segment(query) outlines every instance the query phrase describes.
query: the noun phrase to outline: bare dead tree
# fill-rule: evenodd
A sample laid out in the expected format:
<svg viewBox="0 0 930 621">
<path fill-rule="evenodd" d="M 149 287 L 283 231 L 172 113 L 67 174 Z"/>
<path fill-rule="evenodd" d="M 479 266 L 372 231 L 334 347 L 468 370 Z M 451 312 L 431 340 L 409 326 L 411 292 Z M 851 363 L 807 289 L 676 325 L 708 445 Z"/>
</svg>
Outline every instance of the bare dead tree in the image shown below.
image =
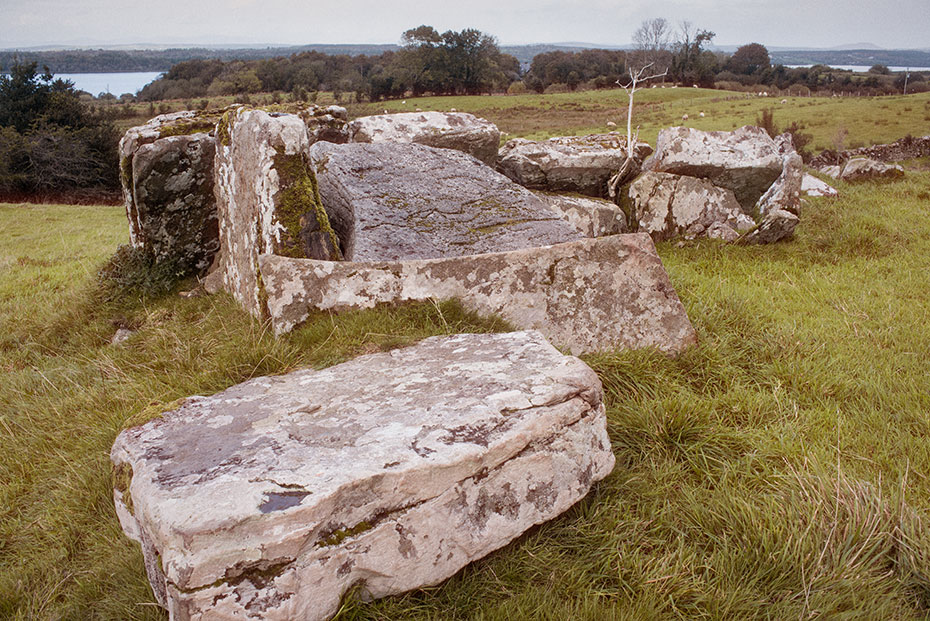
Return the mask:
<svg viewBox="0 0 930 621">
<path fill-rule="evenodd" d="M 626 158 L 620 168 L 610 179 L 608 183 L 608 190 L 610 198 L 616 198 L 618 189 L 628 182 L 631 176 L 636 175 L 634 149 L 638 141 L 639 131 L 638 125 L 634 134 L 632 127 L 632 122 L 635 93 L 642 84 L 650 80 L 663 77 L 667 74 L 667 69 L 661 73 L 647 74 L 653 63 L 649 63 L 638 69 L 629 68 L 629 82 L 624 84 L 618 79 L 616 83 L 628 94 L 627 134 Z"/>
<path fill-rule="evenodd" d="M 633 35 L 633 40 L 636 45 L 635 56 L 637 65 L 643 65 L 650 63 L 659 66 L 666 64 L 671 35 L 671 26 L 666 18 L 655 18 L 644 20 Z"/>
</svg>

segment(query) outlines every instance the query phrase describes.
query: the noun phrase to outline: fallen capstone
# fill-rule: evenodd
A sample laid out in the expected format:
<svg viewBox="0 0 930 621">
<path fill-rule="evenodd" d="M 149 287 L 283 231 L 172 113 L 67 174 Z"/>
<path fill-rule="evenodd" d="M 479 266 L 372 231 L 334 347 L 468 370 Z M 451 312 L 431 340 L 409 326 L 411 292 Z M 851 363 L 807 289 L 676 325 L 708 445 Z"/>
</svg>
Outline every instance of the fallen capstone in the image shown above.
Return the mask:
<svg viewBox="0 0 930 621">
<path fill-rule="evenodd" d="M 331 618 L 348 588 L 360 586 L 363 596 L 377 598 L 439 583 L 470 563 L 509 543 L 531 527 L 556 517 L 586 495 L 594 483 L 608 475 L 615 463 L 607 433 L 601 385 L 595 373 L 579 359 L 562 355 L 534 331 L 505 334 L 434 337 L 410 348 L 369 355 L 321 371 L 301 370 L 282 376 L 256 378 L 210 397 L 193 397 L 150 423 L 121 432 L 110 453 L 115 467 L 114 503 L 124 532 L 142 545 L 148 576 L 158 601 L 175 621 L 243 618 L 316 621 Z"/>
<path fill-rule="evenodd" d="M 812 197 L 832 197 L 838 195 L 838 191 L 827 183 L 812 175 L 805 173 L 802 178 L 801 189 L 802 193 Z"/>
<path fill-rule="evenodd" d="M 272 325 L 276 334 L 286 333 L 302 323 L 313 310 L 338 311 L 416 300 L 457 298 L 465 308 L 483 315 L 498 315 L 518 328 L 540 330 L 551 342 L 576 354 L 619 348 L 635 349 L 652 347 L 674 355 L 697 341 L 695 333 L 648 234 L 628 234 L 507 252 L 441 259 L 392 262 L 333 262 L 289 259 L 266 254 L 259 258 Z"/>
<path fill-rule="evenodd" d="M 570 195 L 538 191 L 535 194 L 585 236 L 593 238 L 623 233 L 628 231 L 626 214 L 612 202 L 607 200 L 578 195 Z"/>
<path fill-rule="evenodd" d="M 754 220 L 743 212 L 732 191 L 714 186 L 709 180 L 660 172 L 646 172 L 629 185 L 628 194 L 632 213 L 640 232 L 648 233 L 656 242 L 679 237 L 690 239 L 698 237 L 707 237 L 732 241 L 755 226 Z"/>
<path fill-rule="evenodd" d="M 868 158 L 853 158 L 844 165 L 838 178 L 848 182 L 853 182 L 879 180 L 894 180 L 903 178 L 904 174 L 904 169 L 899 165 L 892 165 Z"/>
<path fill-rule="evenodd" d="M 608 182 L 611 176 L 619 170 L 627 158 L 626 137 L 618 134 L 601 134 L 597 135 L 557 137 L 542 141 L 533 141 L 525 139 L 512 139 L 501 148 L 498 167 L 501 172 L 516 182 L 528 188 L 556 192 L 576 192 L 590 196 L 603 198 L 608 196 Z M 634 167 L 631 174 L 637 174 L 644 160 L 653 151 L 647 143 L 637 142 L 634 146 Z"/>
<path fill-rule="evenodd" d="M 411 142 L 441 148 L 453 149 L 467 153 L 492 166 L 497 162 L 501 131 L 491 122 L 467 113 L 427 111 L 425 112 L 399 113 L 360 117 L 350 122 L 348 128 L 350 141 L 358 143 Z"/>
<path fill-rule="evenodd" d="M 549 245 L 582 238 L 582 234 L 555 213 L 535 195 L 473 157 L 459 151 L 432 147 L 414 143 L 336 144 L 318 142 L 310 148 L 310 158 L 316 171 L 322 205 L 339 220 L 334 226 L 340 239 L 344 258 L 355 261 L 420 259 L 458 256 Z"/>
<path fill-rule="evenodd" d="M 158 262 L 170 262 L 184 273 L 202 273 L 211 263 L 219 247 L 218 222 L 213 189 L 215 141 L 212 133 L 219 115 L 187 111 L 155 117 L 144 125 L 131 128 L 123 136 L 119 145 L 122 193 L 130 228 L 130 244 L 149 253 Z"/>
<path fill-rule="evenodd" d="M 783 167 L 782 148 L 760 127 L 746 126 L 730 132 L 716 131 L 703 131 L 685 127 L 673 127 L 659 131 L 656 150 L 643 165 L 645 171 L 663 172 L 706 179 L 719 187 L 731 190 L 745 212 L 750 213 L 759 199 L 781 174 Z"/>
<path fill-rule="evenodd" d="M 262 316 L 262 288 L 258 265 L 258 256 L 265 253 L 333 260 L 343 257 L 337 230 L 347 229 L 351 214 L 330 212 L 320 203 L 316 180 L 307 155 L 311 137 L 305 121 L 295 114 L 269 113 L 264 111 L 239 108 L 227 112 L 219 126 L 215 166 L 216 198 L 221 234 L 220 269 L 224 286 L 252 315 Z"/>
</svg>

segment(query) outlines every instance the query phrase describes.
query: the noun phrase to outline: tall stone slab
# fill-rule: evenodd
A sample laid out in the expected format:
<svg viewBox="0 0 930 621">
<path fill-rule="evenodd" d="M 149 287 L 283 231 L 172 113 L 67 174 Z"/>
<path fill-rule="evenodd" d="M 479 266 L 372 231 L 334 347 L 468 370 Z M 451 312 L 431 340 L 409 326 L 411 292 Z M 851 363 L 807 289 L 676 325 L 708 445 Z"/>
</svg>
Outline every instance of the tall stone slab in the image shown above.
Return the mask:
<svg viewBox="0 0 930 621">
<path fill-rule="evenodd" d="M 213 177 L 215 142 L 213 132 L 218 114 L 186 111 L 155 117 L 144 125 L 131 128 L 121 139 L 119 147 L 122 191 L 130 228 L 130 243 L 151 254 L 157 262 L 170 261 L 180 269 L 190 273 L 202 273 L 210 264 L 219 246 L 217 217 L 213 189 Z"/>
<path fill-rule="evenodd" d="M 253 316 L 263 315 L 263 292 L 257 257 L 266 253 L 297 257 L 336 259 L 342 257 L 337 228 L 347 226 L 348 219 L 337 214 L 328 214 L 320 202 L 315 176 L 307 158 L 310 139 L 306 123 L 297 115 L 246 109 L 234 109 L 227 112 L 219 124 L 216 163 L 216 200 L 220 219 L 221 265 L 223 285 Z"/>
<path fill-rule="evenodd" d="M 174 621 L 240 619 L 320 621 L 337 612 L 342 594 L 355 585 L 374 598 L 440 583 L 470 562 L 507 544 L 528 529 L 565 511 L 611 471 L 615 462 L 607 435 L 601 385 L 595 373 L 578 359 L 561 354 L 535 332 L 492 335 L 458 335 L 427 339 L 411 348 L 365 356 L 321 371 L 301 370 L 282 376 L 257 378 L 210 397 L 194 397 L 157 419 L 119 434 L 110 454 L 116 469 L 114 498 L 120 522 L 127 536 L 141 542 L 154 592 Z"/>
<path fill-rule="evenodd" d="M 674 354 L 696 342 L 696 335 L 648 234 L 627 234 L 507 252 L 429 260 L 389 262 L 332 262 L 290 259 L 266 255 L 259 258 L 274 332 L 285 333 L 302 323 L 313 310 L 342 310 L 417 300 L 456 298 L 467 308 L 485 315 L 497 314 L 518 328 L 539 330 L 557 346 L 568 348 L 574 354 L 619 348 L 655 348 Z"/>
</svg>

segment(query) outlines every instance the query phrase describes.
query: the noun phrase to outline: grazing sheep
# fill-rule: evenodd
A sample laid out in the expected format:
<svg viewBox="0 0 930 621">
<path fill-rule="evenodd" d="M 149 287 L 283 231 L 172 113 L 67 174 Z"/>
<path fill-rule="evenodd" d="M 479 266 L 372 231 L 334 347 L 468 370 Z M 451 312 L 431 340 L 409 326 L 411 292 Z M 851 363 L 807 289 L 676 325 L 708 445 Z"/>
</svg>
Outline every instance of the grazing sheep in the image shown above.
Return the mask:
<svg viewBox="0 0 930 621">
<path fill-rule="evenodd" d="M 612 121 L 608 121 L 605 125 L 609 128 L 613 128 L 617 127 L 617 125 L 616 123 Z"/>
<path fill-rule="evenodd" d="M 700 112 L 699 115 L 702 119 L 703 118 L 705 117 L 705 113 L 704 112 Z"/>
<path fill-rule="evenodd" d="M 416 108 L 415 111 L 418 112 L 422 112 L 422 109 L 420 108 Z"/>
<path fill-rule="evenodd" d="M 781 102 L 781 104 L 786 104 L 788 103 L 787 99 L 782 99 Z"/>
<path fill-rule="evenodd" d="M 682 121 L 687 121 L 689 118 L 688 114 L 683 114 L 682 119 Z"/>
<path fill-rule="evenodd" d="M 457 112 L 457 109 L 455 108 L 450 108 L 450 112 Z"/>
</svg>

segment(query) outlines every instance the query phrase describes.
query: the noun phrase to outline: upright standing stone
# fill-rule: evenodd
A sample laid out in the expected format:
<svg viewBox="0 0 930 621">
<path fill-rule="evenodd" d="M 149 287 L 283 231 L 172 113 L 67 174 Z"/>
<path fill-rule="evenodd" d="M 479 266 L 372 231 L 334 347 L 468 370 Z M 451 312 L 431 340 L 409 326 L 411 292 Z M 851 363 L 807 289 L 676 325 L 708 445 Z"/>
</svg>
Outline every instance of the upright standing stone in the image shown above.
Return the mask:
<svg viewBox="0 0 930 621">
<path fill-rule="evenodd" d="M 435 337 L 409 348 L 365 356 L 321 371 L 302 370 L 283 376 L 257 378 L 210 397 L 192 397 L 176 409 L 144 425 L 120 433 L 110 453 L 116 469 L 114 498 L 120 523 L 128 536 L 141 542 L 154 592 L 174 621 L 236 619 L 323 621 L 334 615 L 344 592 L 356 585 L 373 598 L 440 583 L 471 562 L 503 546 L 533 526 L 563 513 L 614 467 L 597 374 L 578 359 L 562 355 L 535 332 L 506 334 Z"/>
<path fill-rule="evenodd" d="M 258 268 L 258 257 L 264 253 L 324 259 L 336 259 L 342 256 L 337 230 L 348 225 L 348 214 L 328 214 L 320 202 L 315 177 L 307 156 L 310 140 L 306 123 L 297 115 L 265 112 L 260 110 L 234 109 L 227 112 L 219 126 L 216 165 L 216 197 L 220 218 L 221 264 L 224 286 L 252 315 L 261 316 L 264 310 L 262 285 Z"/>
<path fill-rule="evenodd" d="M 190 273 L 203 272 L 210 264 L 219 246 L 217 217 L 213 189 L 215 140 L 212 132 L 218 118 L 217 114 L 186 111 L 156 117 L 144 125 L 132 128 L 126 132 L 119 144 L 121 180 L 132 245 L 151 254 L 157 262 L 170 261 L 181 270 Z"/>
</svg>

